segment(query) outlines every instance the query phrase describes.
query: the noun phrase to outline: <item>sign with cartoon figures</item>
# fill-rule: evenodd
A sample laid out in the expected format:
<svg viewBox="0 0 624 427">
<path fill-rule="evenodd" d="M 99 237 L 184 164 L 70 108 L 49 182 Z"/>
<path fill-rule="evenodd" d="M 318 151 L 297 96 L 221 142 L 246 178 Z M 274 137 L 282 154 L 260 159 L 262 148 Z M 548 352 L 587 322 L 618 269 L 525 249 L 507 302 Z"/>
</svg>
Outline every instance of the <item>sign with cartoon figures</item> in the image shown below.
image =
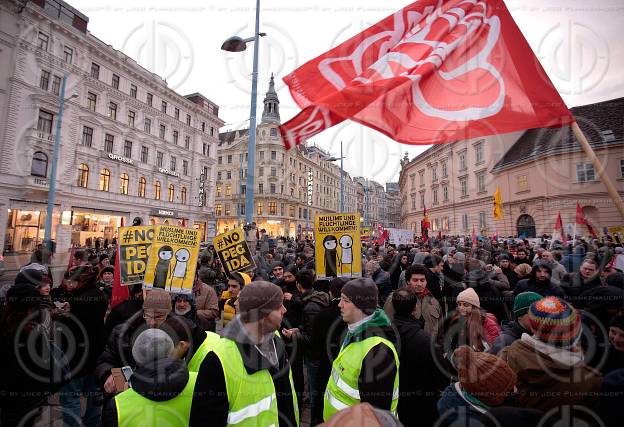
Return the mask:
<svg viewBox="0 0 624 427">
<path fill-rule="evenodd" d="M 172 226 L 156 226 L 154 232 L 152 246 L 145 278 L 145 289 L 161 288 L 173 293 L 191 293 L 197 264 L 200 240 L 200 231 L 195 229 Z"/>
<path fill-rule="evenodd" d="M 240 229 L 235 229 L 217 236 L 213 240 L 213 244 L 228 277 L 234 272 L 244 272 L 252 270 L 256 267 L 255 263 L 245 237 L 244 231 Z"/>
<path fill-rule="evenodd" d="M 331 214 L 327 215 L 316 215 L 315 220 L 316 237 L 315 235 L 316 246 L 315 250 L 317 275 L 320 278 L 328 278 L 337 277 L 350 278 L 361 277 L 361 261 L 360 218 L 359 214 Z"/>
<path fill-rule="evenodd" d="M 135 226 L 131 227 L 119 227 L 119 248 L 120 252 L 119 256 L 120 264 L 120 280 L 122 287 L 139 283 L 143 283 L 154 233 L 154 227 L 150 226 Z"/>
</svg>

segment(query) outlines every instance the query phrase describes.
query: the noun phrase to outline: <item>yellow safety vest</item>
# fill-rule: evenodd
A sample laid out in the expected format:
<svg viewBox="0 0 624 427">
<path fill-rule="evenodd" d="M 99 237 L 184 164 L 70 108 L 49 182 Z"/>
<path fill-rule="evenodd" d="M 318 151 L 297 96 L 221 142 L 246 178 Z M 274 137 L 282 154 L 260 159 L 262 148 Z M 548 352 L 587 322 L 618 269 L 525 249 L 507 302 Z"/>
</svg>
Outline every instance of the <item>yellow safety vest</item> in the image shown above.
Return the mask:
<svg viewBox="0 0 624 427">
<path fill-rule="evenodd" d="M 205 339 L 195 353 L 188 364 L 188 370 L 191 372 L 198 372 L 201 364 L 207 355 L 214 347 L 219 341 L 221 337 L 217 334 L 206 330 L 206 337 Z"/>
</svg>

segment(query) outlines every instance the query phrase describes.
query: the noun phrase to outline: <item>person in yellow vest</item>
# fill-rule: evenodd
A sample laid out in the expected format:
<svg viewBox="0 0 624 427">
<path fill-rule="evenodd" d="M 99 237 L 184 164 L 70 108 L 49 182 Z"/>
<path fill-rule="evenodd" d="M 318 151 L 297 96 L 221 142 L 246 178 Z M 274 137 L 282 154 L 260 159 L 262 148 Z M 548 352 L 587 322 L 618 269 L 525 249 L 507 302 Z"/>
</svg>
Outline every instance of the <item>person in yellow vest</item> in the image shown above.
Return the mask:
<svg viewBox="0 0 624 427">
<path fill-rule="evenodd" d="M 236 303 L 239 294 L 243 287 L 251 282 L 251 278 L 247 273 L 235 272 L 230 274 L 230 278 L 228 280 L 228 290 L 222 293 L 222 297 L 225 301 L 223 308 L 223 328 L 234 318 L 237 313 L 236 307 Z"/>
<path fill-rule="evenodd" d="M 235 426 L 240 427 L 299 426 L 298 405 L 283 341 L 276 331 L 280 326 L 286 310 L 283 305 L 283 293 L 279 287 L 269 282 L 257 281 L 245 286 L 238 297 L 239 313 L 223 330 L 219 341 L 202 361 L 198 371 L 194 396 L 191 408 L 190 426 Z"/>
<path fill-rule="evenodd" d="M 383 310 L 378 307 L 378 287 L 371 278 L 358 278 L 350 281 L 342 287 L 339 306 L 342 318 L 347 323 L 348 331 L 340 351 L 333 363 L 332 370 L 326 389 L 324 400 L 323 418 L 326 422 L 337 412 L 362 402 L 366 402 L 377 408 L 390 411 L 396 415 L 399 392 L 399 360 L 396 348 L 396 335 L 389 319 Z"/>
<path fill-rule="evenodd" d="M 192 400 L 197 374 L 188 372 L 184 359 L 180 360 L 180 349 L 175 347 L 172 339 L 164 330 L 151 328 L 140 333 L 132 347 L 132 353 L 137 366 L 129 378 L 128 384 L 130 388 L 110 400 L 102 415 L 102 426 L 109 427 L 176 426 L 188 426 Z M 183 344 L 182 340 L 178 345 Z"/>
</svg>

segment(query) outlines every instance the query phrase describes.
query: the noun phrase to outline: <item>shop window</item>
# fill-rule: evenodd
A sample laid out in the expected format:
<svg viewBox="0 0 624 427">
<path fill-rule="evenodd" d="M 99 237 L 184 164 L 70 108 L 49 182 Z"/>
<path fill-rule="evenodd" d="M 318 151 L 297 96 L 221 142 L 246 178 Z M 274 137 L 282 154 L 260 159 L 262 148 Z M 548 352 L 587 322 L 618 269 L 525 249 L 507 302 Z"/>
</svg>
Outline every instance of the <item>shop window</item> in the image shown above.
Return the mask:
<svg viewBox="0 0 624 427">
<path fill-rule="evenodd" d="M 215 215 L 222 215 L 222 205 L 219 203 L 218 202 L 215 206 Z"/>
<path fill-rule="evenodd" d="M 174 200 L 175 192 L 174 185 L 172 184 L 170 184 L 168 188 L 168 198 L 169 202 L 173 202 Z"/>
<path fill-rule="evenodd" d="M 187 196 L 187 191 L 186 187 L 182 187 L 181 192 L 181 202 L 182 204 L 186 204 Z"/>
<path fill-rule="evenodd" d="M 78 187 L 87 188 L 88 184 L 88 180 L 89 168 L 87 164 L 82 163 L 79 167 Z"/>
<path fill-rule="evenodd" d="M 33 154 L 32 162 L 31 167 L 31 176 L 46 177 L 47 175 L 48 157 L 45 153 L 38 151 Z"/>
<path fill-rule="evenodd" d="M 99 187 L 101 191 L 109 191 L 110 177 L 110 171 L 105 168 L 101 170 L 100 177 L 100 183 Z"/>
<path fill-rule="evenodd" d="M 127 173 L 122 173 L 120 179 L 120 193 L 126 195 L 128 194 L 129 181 L 129 177 Z"/>
<path fill-rule="evenodd" d="M 263 204 L 262 202 L 258 202 L 257 207 L 257 215 L 263 215 Z"/>
<path fill-rule="evenodd" d="M 154 197 L 156 200 L 160 200 L 161 196 L 161 183 L 158 181 L 156 181 L 154 188 Z"/>
<path fill-rule="evenodd" d="M 145 197 L 146 185 L 146 179 L 143 177 L 142 176 L 139 180 L 138 191 L 138 196 L 143 198 Z"/>
</svg>

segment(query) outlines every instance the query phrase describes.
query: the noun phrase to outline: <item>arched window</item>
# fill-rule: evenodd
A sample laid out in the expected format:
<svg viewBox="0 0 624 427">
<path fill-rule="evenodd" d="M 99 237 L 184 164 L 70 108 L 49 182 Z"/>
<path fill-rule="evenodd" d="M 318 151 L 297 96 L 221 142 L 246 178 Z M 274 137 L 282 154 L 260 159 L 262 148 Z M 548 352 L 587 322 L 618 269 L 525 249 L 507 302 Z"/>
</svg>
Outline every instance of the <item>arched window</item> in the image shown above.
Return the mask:
<svg viewBox="0 0 624 427">
<path fill-rule="evenodd" d="M 159 181 L 156 181 L 154 189 L 154 197 L 156 200 L 160 200 L 161 194 L 161 185 Z"/>
<path fill-rule="evenodd" d="M 187 192 L 186 187 L 182 187 L 181 192 L 181 202 L 182 204 L 186 204 Z"/>
<path fill-rule="evenodd" d="M 169 202 L 173 202 L 174 200 L 174 192 L 175 194 L 174 185 L 172 184 L 170 184 L 168 188 L 168 198 Z"/>
<path fill-rule="evenodd" d="M 78 187 L 87 188 L 88 184 L 89 168 L 87 164 L 81 163 L 79 167 Z"/>
<path fill-rule="evenodd" d="M 38 151 L 33 154 L 32 162 L 31 167 L 31 176 L 46 177 L 47 175 L 48 157 L 45 153 Z"/>
<path fill-rule="evenodd" d="M 101 191 L 109 191 L 110 175 L 110 171 L 105 168 L 101 170 L 100 177 L 100 187 L 99 187 Z"/>
<path fill-rule="evenodd" d="M 129 178 L 128 174 L 124 173 L 122 173 L 120 179 L 120 193 L 123 194 L 127 195 L 128 194 L 129 182 Z"/>
<path fill-rule="evenodd" d="M 141 197 L 145 197 L 146 184 L 146 180 L 144 177 L 140 177 L 139 181 L 138 190 L 138 196 Z"/>
</svg>

